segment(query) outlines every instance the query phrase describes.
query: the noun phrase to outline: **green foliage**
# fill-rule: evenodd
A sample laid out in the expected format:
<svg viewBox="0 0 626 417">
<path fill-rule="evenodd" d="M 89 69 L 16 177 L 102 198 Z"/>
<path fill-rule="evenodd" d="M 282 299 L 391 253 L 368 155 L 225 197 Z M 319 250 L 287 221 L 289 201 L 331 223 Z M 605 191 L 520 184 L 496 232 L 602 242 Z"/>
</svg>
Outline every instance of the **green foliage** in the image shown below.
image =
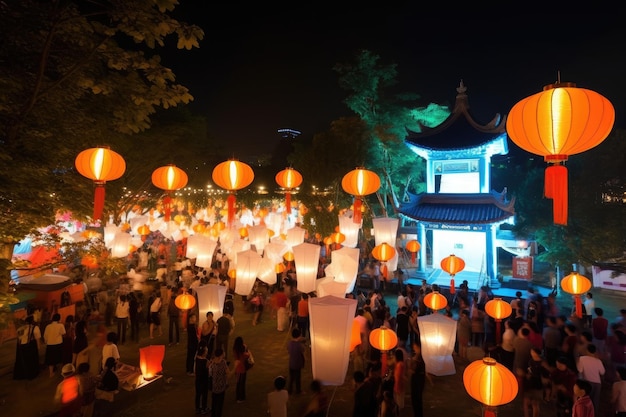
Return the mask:
<svg viewBox="0 0 626 417">
<path fill-rule="evenodd" d="M 196 47 L 204 35 L 201 29 L 172 19 L 168 14 L 178 2 L 174 0 L 108 0 L 100 3 L 73 1 L 44 1 L 24 0 L 0 3 L 0 92 L 0 181 L 2 188 L 0 195 L 0 235 L 21 238 L 34 228 L 53 224 L 56 209 L 71 209 L 77 217 L 89 217 L 93 209 L 93 184 L 75 173 L 73 160 L 82 149 L 106 144 L 116 151 L 127 148 L 131 135 L 149 129 L 156 111 L 191 102 L 193 98 L 185 87 L 176 83 L 173 72 L 161 64 L 155 48 L 164 46 L 166 37 L 176 37 L 180 48 Z M 113 193 L 113 187 L 107 187 L 107 193 Z"/>
</svg>

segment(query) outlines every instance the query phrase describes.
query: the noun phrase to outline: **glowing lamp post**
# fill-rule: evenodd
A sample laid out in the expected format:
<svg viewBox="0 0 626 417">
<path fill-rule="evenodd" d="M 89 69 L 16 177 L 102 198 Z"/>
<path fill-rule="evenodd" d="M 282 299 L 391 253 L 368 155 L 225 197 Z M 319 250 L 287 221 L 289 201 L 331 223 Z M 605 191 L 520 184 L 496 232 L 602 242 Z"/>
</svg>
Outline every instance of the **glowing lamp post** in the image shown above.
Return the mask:
<svg viewBox="0 0 626 417">
<path fill-rule="evenodd" d="M 166 195 L 163 199 L 164 219 L 167 223 L 170 219 L 171 209 L 171 192 L 182 188 L 186 186 L 188 181 L 188 176 L 183 170 L 173 165 L 167 165 L 154 170 L 152 174 L 152 183 L 158 188 L 165 190 Z"/>
<path fill-rule="evenodd" d="M 561 286 L 564 291 L 575 296 L 575 301 L 576 315 L 578 318 L 582 318 L 582 306 L 581 295 L 585 293 L 590 290 L 592 285 L 591 281 L 587 278 L 575 272 L 570 274 L 561 280 Z"/>
<path fill-rule="evenodd" d="M 212 176 L 213 181 L 221 188 L 226 190 L 230 193 L 227 199 L 228 208 L 227 213 L 229 226 L 233 226 L 235 215 L 235 207 L 236 199 L 234 193 L 238 190 L 246 187 L 251 184 L 254 179 L 254 172 L 250 166 L 237 160 L 232 159 L 219 164 L 213 169 Z"/>
<path fill-rule="evenodd" d="M 362 167 L 357 167 L 356 169 L 346 174 L 342 179 L 342 187 L 345 192 L 354 196 L 355 197 L 353 211 L 353 222 L 361 224 L 362 214 L 361 210 L 362 204 L 362 198 L 367 195 L 374 193 L 380 188 L 380 178 L 375 172 L 367 170 Z"/>
<path fill-rule="evenodd" d="M 608 135 L 612 129 L 615 117 L 615 111 L 609 100 L 594 91 L 580 88 L 576 88 L 576 84 L 558 82 L 544 87 L 543 91 L 526 98 L 514 105 L 507 118 L 506 129 L 511 140 L 524 150 L 542 156 L 549 165 L 546 169 L 544 181 L 544 196 L 553 200 L 553 220 L 555 224 L 566 225 L 568 214 L 568 184 L 566 162 L 569 156 L 586 151 L 600 144 Z"/>
<path fill-rule="evenodd" d="M 512 313 L 512 308 L 510 304 L 500 298 L 495 298 L 485 303 L 485 312 L 491 317 L 495 319 L 496 325 L 496 341 L 497 345 L 500 345 L 502 339 L 501 324 L 502 320 L 508 318 Z"/>
<path fill-rule="evenodd" d="M 497 406 L 506 404 L 514 400 L 518 392 L 518 383 L 516 377 L 509 369 L 502 365 L 492 358 L 487 357 L 480 360 L 476 360 L 467 366 L 463 374 L 463 380 L 464 386 L 468 394 L 483 405 L 483 417 L 497 416 Z"/>
<path fill-rule="evenodd" d="M 398 341 L 396 333 L 392 330 L 384 326 L 375 329 L 370 332 L 369 339 L 370 345 L 381 352 L 381 375 L 386 375 L 388 366 L 387 363 L 387 352 L 396 347 Z"/>
<path fill-rule="evenodd" d="M 287 168 L 276 174 L 275 179 L 276 183 L 285 190 L 285 203 L 286 213 L 289 214 L 291 213 L 291 190 L 300 186 L 303 180 L 302 176 L 299 172 L 292 168 Z"/>
<path fill-rule="evenodd" d="M 453 295 L 455 291 L 455 286 L 454 277 L 457 273 L 462 271 L 465 267 L 465 263 L 463 259 L 456 257 L 453 253 L 451 255 L 443 259 L 440 264 L 441 268 L 451 276 L 450 283 L 450 291 Z"/>
<path fill-rule="evenodd" d="M 419 251 L 421 247 L 421 246 L 417 240 L 411 240 L 407 242 L 405 246 L 406 250 L 410 252 L 411 254 L 411 263 L 414 264 L 416 263 L 416 256 Z"/>
<path fill-rule="evenodd" d="M 81 175 L 94 181 L 95 187 L 93 221 L 101 220 L 102 213 L 104 208 L 105 194 L 105 186 L 106 182 L 118 179 L 124 174 L 126 167 L 126 163 L 122 156 L 106 147 L 97 147 L 85 150 L 79 153 L 75 160 L 75 166 L 77 170 Z"/>
</svg>

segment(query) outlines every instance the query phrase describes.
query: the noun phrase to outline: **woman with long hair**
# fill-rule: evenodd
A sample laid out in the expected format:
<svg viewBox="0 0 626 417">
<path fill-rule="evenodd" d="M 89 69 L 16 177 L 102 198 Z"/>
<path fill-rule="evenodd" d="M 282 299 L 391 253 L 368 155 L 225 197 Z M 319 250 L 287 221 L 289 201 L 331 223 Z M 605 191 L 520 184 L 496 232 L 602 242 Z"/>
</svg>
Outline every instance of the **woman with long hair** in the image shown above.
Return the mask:
<svg viewBox="0 0 626 417">
<path fill-rule="evenodd" d="M 235 362 L 234 369 L 236 377 L 236 397 L 237 403 L 241 403 L 245 401 L 246 397 L 245 387 L 247 371 L 246 363 L 250 355 L 247 346 L 245 345 L 242 337 L 238 336 L 234 341 L 233 350 Z"/>
</svg>

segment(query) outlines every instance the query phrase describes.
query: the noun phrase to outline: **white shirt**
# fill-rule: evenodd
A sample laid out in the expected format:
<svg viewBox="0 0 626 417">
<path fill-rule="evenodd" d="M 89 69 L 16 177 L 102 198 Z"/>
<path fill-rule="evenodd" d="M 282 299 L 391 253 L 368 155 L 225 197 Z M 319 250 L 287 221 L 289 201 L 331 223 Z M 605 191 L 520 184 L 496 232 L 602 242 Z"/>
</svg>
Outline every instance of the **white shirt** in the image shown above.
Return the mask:
<svg viewBox="0 0 626 417">
<path fill-rule="evenodd" d="M 66 333 L 65 326 L 57 321 L 54 321 L 47 325 L 44 331 L 44 342 L 48 345 L 58 345 L 63 343 L 63 337 Z"/>
<path fill-rule="evenodd" d="M 116 359 L 116 361 L 119 361 L 120 357 L 119 351 L 117 345 L 116 345 L 112 343 L 108 343 L 103 346 L 102 351 L 102 366 L 104 369 L 106 361 L 109 357 L 112 357 Z"/>
<path fill-rule="evenodd" d="M 586 380 L 592 383 L 601 383 L 601 376 L 605 374 L 605 369 L 603 364 L 601 360 L 597 358 L 592 356 L 585 355 L 578 358 L 577 368 L 580 374 L 581 378 Z"/>
<path fill-rule="evenodd" d="M 283 390 L 277 391 L 275 390 L 267 394 L 268 412 L 271 417 L 287 417 L 287 404 L 289 396 L 287 390 Z"/>
</svg>

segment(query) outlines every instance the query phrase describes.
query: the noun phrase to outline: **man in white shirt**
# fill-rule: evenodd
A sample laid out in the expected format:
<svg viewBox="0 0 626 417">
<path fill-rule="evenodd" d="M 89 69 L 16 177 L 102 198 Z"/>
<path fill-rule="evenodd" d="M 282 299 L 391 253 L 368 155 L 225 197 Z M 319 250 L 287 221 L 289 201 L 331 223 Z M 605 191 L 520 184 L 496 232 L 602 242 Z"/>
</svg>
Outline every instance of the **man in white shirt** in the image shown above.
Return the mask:
<svg viewBox="0 0 626 417">
<path fill-rule="evenodd" d="M 66 333 L 65 326 L 60 322 L 60 313 L 55 313 L 52 317 L 52 322 L 45 327 L 43 339 L 46 346 L 45 363 L 49 366 L 50 377 L 53 377 L 55 373 L 55 366 L 58 364 L 62 364 L 63 360 L 63 337 Z"/>
<path fill-rule="evenodd" d="M 577 369 L 580 374 L 581 378 L 591 383 L 592 387 L 592 391 L 589 394 L 593 403 L 596 415 L 600 415 L 600 400 L 602 377 L 605 373 L 605 369 L 601 360 L 596 355 L 596 346 L 591 343 L 587 345 L 587 351 L 585 355 L 579 357 L 577 363 Z"/>
</svg>

